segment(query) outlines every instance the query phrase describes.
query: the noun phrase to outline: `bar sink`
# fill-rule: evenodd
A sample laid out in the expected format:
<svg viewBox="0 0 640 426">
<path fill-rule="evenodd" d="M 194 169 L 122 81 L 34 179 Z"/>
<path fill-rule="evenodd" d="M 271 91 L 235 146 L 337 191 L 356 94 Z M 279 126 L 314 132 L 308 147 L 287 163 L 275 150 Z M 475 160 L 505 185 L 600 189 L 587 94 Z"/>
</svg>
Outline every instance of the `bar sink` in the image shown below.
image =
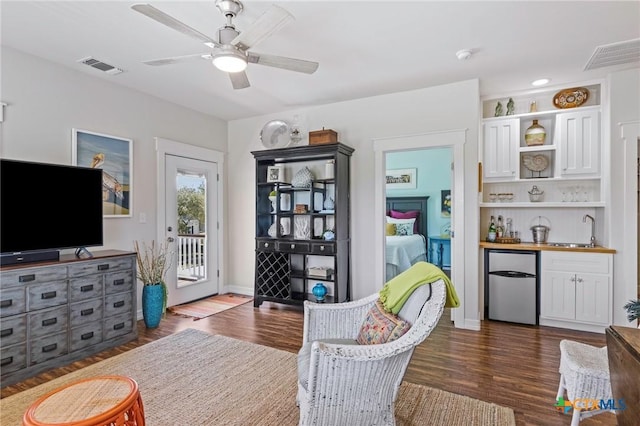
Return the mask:
<svg viewBox="0 0 640 426">
<path fill-rule="evenodd" d="M 547 245 L 554 247 L 575 248 L 592 248 L 591 244 L 587 243 L 561 243 L 553 242 L 551 243 L 547 243 Z"/>
</svg>

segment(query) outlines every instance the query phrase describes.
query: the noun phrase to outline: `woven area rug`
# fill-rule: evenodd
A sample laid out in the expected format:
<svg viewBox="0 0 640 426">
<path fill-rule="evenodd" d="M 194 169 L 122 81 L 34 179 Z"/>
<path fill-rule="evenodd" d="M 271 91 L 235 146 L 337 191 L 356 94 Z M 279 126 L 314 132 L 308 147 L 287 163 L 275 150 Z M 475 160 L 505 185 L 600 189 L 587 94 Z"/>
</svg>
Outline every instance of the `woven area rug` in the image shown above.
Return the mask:
<svg viewBox="0 0 640 426">
<path fill-rule="evenodd" d="M 199 330 L 187 329 L 58 378 L 33 388 L 0 400 L 0 423 L 4 426 L 19 426 L 24 412 L 39 396 L 72 381 L 92 376 L 113 374 L 130 376 L 138 382 L 144 407 L 147 426 L 188 425 L 298 425 L 299 411 L 295 403 L 296 385 L 296 354 L 221 336 L 214 336 Z M 399 426 L 426 425 L 446 425 L 450 426 L 487 425 L 495 426 L 515 425 L 514 412 L 509 408 L 422 386 L 403 382 L 396 405 L 396 419 Z"/>
<path fill-rule="evenodd" d="M 175 314 L 194 318 L 195 321 L 232 308 L 239 305 L 252 301 L 253 297 L 235 294 L 223 294 L 221 295 L 217 295 L 193 302 L 175 306 L 168 308 L 169 311 Z"/>
</svg>

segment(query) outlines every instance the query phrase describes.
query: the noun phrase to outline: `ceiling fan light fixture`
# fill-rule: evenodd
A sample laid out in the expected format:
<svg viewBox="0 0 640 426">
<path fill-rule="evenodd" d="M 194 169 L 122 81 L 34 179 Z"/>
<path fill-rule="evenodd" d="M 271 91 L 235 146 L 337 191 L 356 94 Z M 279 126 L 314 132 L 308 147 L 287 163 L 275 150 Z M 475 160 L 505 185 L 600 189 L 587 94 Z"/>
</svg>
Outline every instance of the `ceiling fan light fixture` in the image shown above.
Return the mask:
<svg viewBox="0 0 640 426">
<path fill-rule="evenodd" d="M 244 71 L 247 67 L 247 62 L 245 56 L 237 52 L 223 52 L 215 55 L 212 61 L 214 65 L 220 70 L 226 72 L 233 73 L 240 72 Z"/>
</svg>

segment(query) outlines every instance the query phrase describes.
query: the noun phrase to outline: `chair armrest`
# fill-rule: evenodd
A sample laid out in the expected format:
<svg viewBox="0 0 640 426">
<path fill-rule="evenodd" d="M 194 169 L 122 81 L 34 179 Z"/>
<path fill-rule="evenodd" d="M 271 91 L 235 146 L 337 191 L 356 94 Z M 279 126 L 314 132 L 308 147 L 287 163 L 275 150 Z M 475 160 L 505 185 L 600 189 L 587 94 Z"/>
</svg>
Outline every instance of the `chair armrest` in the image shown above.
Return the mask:
<svg viewBox="0 0 640 426">
<path fill-rule="evenodd" d="M 303 344 L 312 341 L 320 339 L 337 338 L 354 339 L 356 338 L 365 315 L 378 299 L 379 295 L 376 293 L 367 297 L 349 302 L 331 304 L 317 303 L 306 301 L 304 303 L 304 311 Z"/>
</svg>

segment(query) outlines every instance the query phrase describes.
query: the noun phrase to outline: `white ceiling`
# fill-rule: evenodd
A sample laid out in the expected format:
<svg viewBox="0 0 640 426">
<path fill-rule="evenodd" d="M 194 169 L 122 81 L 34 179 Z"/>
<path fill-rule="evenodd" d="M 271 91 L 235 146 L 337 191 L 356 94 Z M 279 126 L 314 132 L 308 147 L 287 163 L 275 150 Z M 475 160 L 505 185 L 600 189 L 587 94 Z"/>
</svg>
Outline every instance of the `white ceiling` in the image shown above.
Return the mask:
<svg viewBox="0 0 640 426">
<path fill-rule="evenodd" d="M 253 64 L 246 70 L 252 87 L 234 91 L 227 75 L 205 60 L 157 67 L 141 64 L 145 60 L 208 52 L 203 44 L 132 10 L 131 5 L 145 1 L 1 1 L 0 5 L 1 23 L 1 44 L 226 120 L 248 117 L 478 78 L 483 96 L 530 88 L 531 80 L 542 77 L 552 78 L 552 86 L 599 78 L 614 70 L 640 67 L 638 62 L 586 71 L 582 71 L 597 46 L 640 38 L 640 1 L 582 1 L 495 1 L 409 1 L 244 1 L 244 12 L 234 20 L 238 31 L 247 28 L 274 2 L 293 14 L 297 19 L 252 49 L 259 52 L 320 62 L 318 72 L 309 75 Z M 201 1 L 150 1 L 152 5 L 213 38 L 225 20 L 215 5 L 215 0 Z M 112 77 L 75 61 L 91 56 L 126 71 Z M 457 60 L 455 53 L 462 49 L 472 49 L 473 56 L 465 61 Z"/>
</svg>

